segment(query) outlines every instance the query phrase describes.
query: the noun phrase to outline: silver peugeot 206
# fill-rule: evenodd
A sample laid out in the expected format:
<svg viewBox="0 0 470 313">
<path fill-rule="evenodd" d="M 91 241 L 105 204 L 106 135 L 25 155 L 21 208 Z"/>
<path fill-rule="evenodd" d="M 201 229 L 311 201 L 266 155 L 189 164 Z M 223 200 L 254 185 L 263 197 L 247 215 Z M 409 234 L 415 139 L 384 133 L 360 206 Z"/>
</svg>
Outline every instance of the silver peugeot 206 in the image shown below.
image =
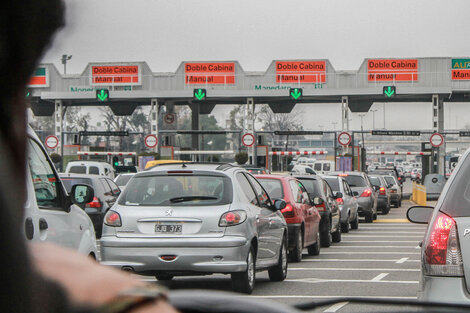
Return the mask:
<svg viewBox="0 0 470 313">
<path fill-rule="evenodd" d="M 251 293 L 255 284 L 255 273 L 260 270 L 268 270 L 271 281 L 283 281 L 287 275 L 287 225 L 280 211 L 286 206 L 283 200 L 271 201 L 267 193 L 255 178 L 244 169 L 227 164 L 200 164 L 184 163 L 161 165 L 137 174 L 131 179 L 113 207 L 108 211 L 105 217 L 101 242 L 102 263 L 108 265 L 144 275 L 153 275 L 160 280 L 169 280 L 176 276 L 211 274 L 216 273 L 231 274 L 233 289 L 238 292 Z"/>
</svg>

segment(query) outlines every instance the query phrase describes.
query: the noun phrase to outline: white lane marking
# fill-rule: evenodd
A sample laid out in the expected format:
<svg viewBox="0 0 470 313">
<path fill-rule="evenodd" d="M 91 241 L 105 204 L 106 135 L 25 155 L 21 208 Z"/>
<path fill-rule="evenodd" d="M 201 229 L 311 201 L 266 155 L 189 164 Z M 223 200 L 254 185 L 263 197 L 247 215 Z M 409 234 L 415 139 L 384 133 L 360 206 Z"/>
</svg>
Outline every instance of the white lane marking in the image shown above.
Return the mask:
<svg viewBox="0 0 470 313">
<path fill-rule="evenodd" d="M 340 296 L 326 296 L 304 295 L 240 295 L 240 297 L 261 298 L 300 298 L 323 299 L 333 299 L 346 297 L 351 298 L 356 298 L 379 299 L 397 299 L 402 300 L 417 299 L 417 296 L 413 297 L 387 296 L 369 296 L 371 295 L 363 296 L 352 296 L 348 295 Z"/>
<path fill-rule="evenodd" d="M 327 261 L 332 262 L 339 262 L 343 261 L 350 262 L 364 262 L 362 263 L 369 262 L 397 262 L 396 258 L 392 260 L 388 259 L 303 259 L 302 262 L 323 262 Z M 408 260 L 405 262 L 421 262 L 421 260 Z M 322 254 L 324 254 L 323 251 Z"/>
<path fill-rule="evenodd" d="M 297 268 L 289 267 L 288 270 L 291 271 L 377 271 L 384 272 L 382 271 L 412 272 L 419 272 L 422 270 L 418 269 L 404 269 L 398 268 L 394 269 L 388 268 L 387 269 L 381 268 L 376 268 L 378 269 L 372 268 L 321 268 L 317 267 L 313 268 Z M 409 259 L 407 258 L 402 258 L 405 259 Z"/>
<path fill-rule="evenodd" d="M 338 311 L 340 309 L 349 303 L 350 302 L 339 302 L 341 303 L 337 303 L 328 308 L 324 311 L 322 312 L 327 313 L 334 313 Z"/>
<path fill-rule="evenodd" d="M 381 283 L 402 284 L 417 284 L 420 282 L 418 281 L 396 281 L 374 280 L 358 280 L 360 279 L 355 280 L 333 279 L 328 279 L 310 278 L 306 278 L 304 279 L 288 279 L 284 280 L 285 282 L 306 283 L 310 284 L 323 283 L 327 283 L 331 282 L 335 283 L 339 282 L 344 283 Z"/>
<path fill-rule="evenodd" d="M 371 280 L 371 281 L 376 282 L 380 281 L 388 275 L 390 273 L 382 273 L 378 275 Z"/>
<path fill-rule="evenodd" d="M 408 257 L 404 257 L 404 258 L 399 259 L 401 260 L 396 261 L 397 264 L 401 264 L 406 262 L 406 260 L 407 262 L 409 258 Z"/>
<path fill-rule="evenodd" d="M 417 255 L 422 254 L 419 252 L 391 252 L 389 251 L 385 252 L 367 251 L 369 252 L 355 251 L 348 252 L 342 251 L 337 251 L 333 252 L 321 252 L 322 255 L 341 254 L 410 254 Z"/>
</svg>

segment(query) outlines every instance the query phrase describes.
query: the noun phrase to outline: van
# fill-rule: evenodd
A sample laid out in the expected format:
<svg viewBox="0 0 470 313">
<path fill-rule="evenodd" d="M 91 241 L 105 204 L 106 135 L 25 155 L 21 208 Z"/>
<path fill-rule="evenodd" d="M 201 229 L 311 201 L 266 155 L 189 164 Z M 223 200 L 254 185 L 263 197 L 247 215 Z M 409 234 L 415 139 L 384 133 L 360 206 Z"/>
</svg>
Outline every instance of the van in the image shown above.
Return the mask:
<svg viewBox="0 0 470 313">
<path fill-rule="evenodd" d="M 26 197 L 22 231 L 27 241 L 50 242 L 72 249 L 96 259 L 98 258 L 94 227 L 88 215 L 76 205 L 79 201 L 85 202 L 93 198 L 93 188 L 83 185 L 78 185 L 72 190 L 73 198 L 68 195 L 48 154 L 32 129 L 28 127 L 27 134 L 27 159 L 28 169 L 26 173 Z"/>
<path fill-rule="evenodd" d="M 318 174 L 327 174 L 328 172 L 335 171 L 335 163 L 334 161 L 326 160 L 318 160 L 314 162 L 313 166 L 313 170 Z"/>
<path fill-rule="evenodd" d="M 115 177 L 115 171 L 113 167 L 109 164 L 105 162 L 91 161 L 70 161 L 67 165 L 65 172 L 67 174 L 71 173 L 76 174 L 88 174 L 105 176 L 113 180 Z"/>
</svg>

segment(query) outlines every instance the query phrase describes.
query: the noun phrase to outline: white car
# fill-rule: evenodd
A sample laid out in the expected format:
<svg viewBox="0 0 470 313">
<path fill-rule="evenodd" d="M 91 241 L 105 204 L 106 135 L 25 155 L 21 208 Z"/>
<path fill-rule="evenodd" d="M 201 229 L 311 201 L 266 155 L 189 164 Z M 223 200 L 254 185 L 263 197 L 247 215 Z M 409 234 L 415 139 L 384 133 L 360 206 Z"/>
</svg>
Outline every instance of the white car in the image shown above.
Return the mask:
<svg viewBox="0 0 470 313">
<path fill-rule="evenodd" d="M 67 174 L 71 173 L 76 174 L 88 174 L 106 176 L 113 180 L 114 180 L 115 176 L 115 171 L 113 167 L 109 164 L 105 162 L 91 161 L 70 161 L 67 165 L 65 172 Z"/>
<path fill-rule="evenodd" d="M 26 181 L 27 197 L 25 202 L 24 225 L 23 232 L 26 239 L 31 241 L 50 242 L 72 249 L 96 259 L 98 258 L 94 228 L 90 219 L 84 211 L 72 202 L 85 202 L 94 196 L 92 188 L 84 185 L 77 185 L 72 191 L 73 199 L 68 195 L 58 175 L 54 166 L 42 145 L 32 129 L 28 128 L 27 148 L 28 148 L 27 160 L 29 171 L 26 172 Z"/>
</svg>

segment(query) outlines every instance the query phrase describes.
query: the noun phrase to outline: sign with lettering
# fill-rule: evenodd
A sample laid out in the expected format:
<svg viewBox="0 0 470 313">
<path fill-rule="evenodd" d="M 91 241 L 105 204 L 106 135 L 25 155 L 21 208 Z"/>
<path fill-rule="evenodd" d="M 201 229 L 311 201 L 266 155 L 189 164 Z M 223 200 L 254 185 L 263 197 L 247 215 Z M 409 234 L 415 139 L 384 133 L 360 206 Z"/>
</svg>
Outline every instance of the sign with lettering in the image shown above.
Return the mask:
<svg viewBox="0 0 470 313">
<path fill-rule="evenodd" d="M 418 81 L 418 59 L 370 59 L 367 61 L 368 71 L 368 81 L 370 82 L 411 81 Z"/>
<path fill-rule="evenodd" d="M 326 83 L 326 61 L 276 61 L 276 83 Z"/>
<path fill-rule="evenodd" d="M 452 72 L 451 79 L 454 80 L 470 80 L 470 59 L 452 59 Z"/>
<path fill-rule="evenodd" d="M 28 87 L 49 87 L 49 78 L 48 71 L 46 67 L 37 67 L 30 79 L 30 80 L 28 84 Z"/>
<path fill-rule="evenodd" d="M 372 130 L 371 134 L 373 135 L 388 136 L 420 136 L 422 132 L 418 131 L 408 131 L 398 130 L 394 131 L 384 130 Z"/>
<path fill-rule="evenodd" d="M 107 65 L 105 66 L 91 66 L 91 85 L 141 85 L 141 71 L 139 65 Z"/>
<path fill-rule="evenodd" d="M 206 84 L 210 85 L 219 84 L 225 85 L 228 84 L 235 84 L 235 62 L 219 62 L 217 63 L 185 63 L 184 67 L 185 73 L 185 84 Z"/>
</svg>

